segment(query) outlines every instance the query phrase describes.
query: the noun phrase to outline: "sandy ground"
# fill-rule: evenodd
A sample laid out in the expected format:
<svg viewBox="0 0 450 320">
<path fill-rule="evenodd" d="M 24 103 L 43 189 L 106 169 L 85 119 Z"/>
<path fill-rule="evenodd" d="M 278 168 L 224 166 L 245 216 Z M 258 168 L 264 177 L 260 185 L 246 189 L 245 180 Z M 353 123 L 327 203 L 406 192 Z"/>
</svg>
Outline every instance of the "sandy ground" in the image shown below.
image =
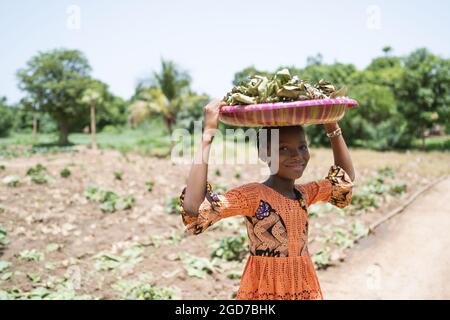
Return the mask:
<svg viewBox="0 0 450 320">
<path fill-rule="evenodd" d="M 201 278 L 189 276 L 184 263 L 176 257 L 181 253 L 188 253 L 196 257 L 209 259 L 212 252 L 211 246 L 226 237 L 239 235 L 245 228 L 240 217 L 220 222 L 205 233 L 196 237 L 185 236 L 180 216 L 165 212 L 166 201 L 178 196 L 186 181 L 189 165 L 174 164 L 165 159 L 130 154 L 125 156 L 111 150 L 103 150 L 97 154 L 81 148 L 77 153 L 42 154 L 10 159 L 0 159 L 0 164 L 6 167 L 0 171 L 0 180 L 9 175 L 16 175 L 22 177 L 22 184 L 13 188 L 0 183 L 0 225 L 8 232 L 9 244 L 0 251 L 0 259 L 11 264 L 9 268 L 0 273 L 0 291 L 18 288 L 25 295 L 63 277 L 70 271 L 77 270 L 80 280 L 76 295 L 86 294 L 99 299 L 124 299 L 128 295 L 114 286 L 120 281 L 136 281 L 141 284 L 151 283 L 163 288 L 176 287 L 181 299 L 233 299 L 239 285 L 239 277 L 227 277 L 231 274 L 242 274 L 245 262 L 220 262 L 220 270 Z M 425 202 L 419 199 L 401 216 L 377 230 L 375 235 L 348 251 L 352 259 L 319 273 L 326 298 L 363 298 L 371 296 L 386 298 L 394 293 L 444 298 L 445 270 L 449 270 L 449 257 L 444 254 L 450 239 L 446 233 L 450 226 L 448 209 L 444 212 L 443 189 L 450 190 L 448 181 L 429 192 Z M 387 165 L 391 166 L 399 179 L 408 183 L 407 193 L 382 203 L 380 207 L 364 214 L 341 216 L 335 213 L 311 219 L 310 247 L 311 253 L 325 245 L 316 238 L 335 228 L 347 227 L 356 220 L 367 225 L 381 218 L 419 189 L 444 174 L 449 174 L 449 153 L 380 153 L 364 150 L 351 150 L 358 176 L 355 191 L 360 188 L 376 169 Z M 214 185 L 222 184 L 229 188 L 244 183 L 263 180 L 259 165 L 211 165 L 209 178 Z M 87 200 L 84 194 L 86 187 L 92 184 L 116 191 L 120 195 L 133 195 L 136 201 L 132 209 L 108 214 L 102 213 L 98 204 Z M 332 162 L 332 153 L 327 149 L 313 149 L 307 174 L 300 181 L 310 181 L 324 176 Z M 97 270 L 97 255 L 103 253 L 121 255 L 135 245 L 140 245 L 133 263 L 124 262 L 109 270 Z M 34 184 L 26 175 L 26 170 L 39 163 L 43 164 L 54 181 L 43 185 Z M 23 251 L 34 249 L 46 254 L 41 261 L 23 261 L 19 256 Z M 379 291 L 369 291 L 366 284 L 368 271 L 375 274 L 374 283 L 382 287 Z M 70 168 L 72 175 L 64 180 L 58 173 L 65 167 Z M 147 191 L 145 183 L 148 179 L 154 182 L 153 192 Z M 123 180 L 117 180 L 114 176 L 114 171 L 123 171 Z M 48 244 L 59 244 L 57 251 L 46 250 Z M 53 292 L 58 289 L 54 286 L 48 289 Z M 12 275 L 2 280 L 8 272 Z M 349 279 L 349 274 L 353 274 L 355 279 Z M 30 280 L 38 275 L 40 280 Z M 345 293 L 336 288 L 346 288 Z M 333 249 L 336 245 L 328 243 Z"/>
<path fill-rule="evenodd" d="M 345 262 L 333 268 L 320 272 L 319 276 L 324 293 L 325 299 L 450 299 L 450 209 L 447 200 L 450 195 L 450 177 L 427 191 L 417 199 L 404 211 L 378 228 L 375 233 L 362 241 L 358 246 L 354 248 Z"/>
</svg>

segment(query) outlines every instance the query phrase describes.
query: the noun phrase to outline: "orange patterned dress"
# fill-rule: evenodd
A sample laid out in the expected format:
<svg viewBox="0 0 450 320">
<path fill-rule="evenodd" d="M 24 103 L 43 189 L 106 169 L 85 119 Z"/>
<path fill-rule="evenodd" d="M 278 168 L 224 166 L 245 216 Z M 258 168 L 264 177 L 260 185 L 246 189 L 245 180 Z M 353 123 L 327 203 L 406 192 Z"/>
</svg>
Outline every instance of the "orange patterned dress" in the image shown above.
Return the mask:
<svg viewBox="0 0 450 320">
<path fill-rule="evenodd" d="M 344 170 L 338 166 L 332 166 L 325 179 L 304 184 L 295 184 L 296 199 L 291 199 L 261 183 L 250 183 L 228 190 L 224 195 L 214 193 L 208 182 L 205 200 L 201 205 L 197 216 L 188 215 L 184 210 L 183 205 L 185 190 L 180 194 L 180 206 L 181 216 L 187 232 L 197 235 L 221 219 L 233 216 L 244 216 L 248 234 L 250 255 L 246 263 L 237 295 L 237 300 L 274 300 L 278 299 L 287 300 L 323 299 L 321 288 L 308 249 L 308 217 L 307 208 L 316 202 L 325 201 L 342 208 L 350 204 L 353 185 L 350 178 Z"/>
</svg>

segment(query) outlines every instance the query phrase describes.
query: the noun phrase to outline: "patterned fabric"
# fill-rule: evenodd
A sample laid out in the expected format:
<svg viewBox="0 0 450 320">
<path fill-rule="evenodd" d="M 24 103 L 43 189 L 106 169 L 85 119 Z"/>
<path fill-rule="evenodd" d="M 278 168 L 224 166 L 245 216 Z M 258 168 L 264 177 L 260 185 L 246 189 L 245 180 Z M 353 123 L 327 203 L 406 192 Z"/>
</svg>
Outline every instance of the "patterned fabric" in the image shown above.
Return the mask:
<svg viewBox="0 0 450 320">
<path fill-rule="evenodd" d="M 316 202 L 325 201 L 342 208 L 350 204 L 353 184 L 345 171 L 337 166 L 332 166 L 326 178 L 318 181 L 294 185 L 297 199 L 290 199 L 270 187 L 260 183 L 250 183 L 231 189 L 223 195 L 214 193 L 210 184 L 207 183 L 205 200 L 201 203 L 198 216 L 190 216 L 184 211 L 183 204 L 186 188 L 180 194 L 180 210 L 187 232 L 198 235 L 221 219 L 232 216 L 244 216 L 248 235 L 250 256 L 247 261 L 241 280 L 237 299 L 323 299 L 321 290 L 308 249 L 308 220 L 307 207 Z"/>
</svg>

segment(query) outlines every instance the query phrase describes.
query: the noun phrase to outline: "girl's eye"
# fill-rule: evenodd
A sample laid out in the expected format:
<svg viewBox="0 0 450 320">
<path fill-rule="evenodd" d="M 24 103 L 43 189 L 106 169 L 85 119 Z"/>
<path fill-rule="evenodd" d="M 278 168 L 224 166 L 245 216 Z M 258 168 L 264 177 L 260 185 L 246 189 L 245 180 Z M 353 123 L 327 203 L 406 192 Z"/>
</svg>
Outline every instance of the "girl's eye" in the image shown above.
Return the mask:
<svg viewBox="0 0 450 320">
<path fill-rule="evenodd" d="M 281 145 L 280 150 L 285 151 L 289 149 L 285 146 L 282 146 Z"/>
<path fill-rule="evenodd" d="M 305 145 L 303 145 L 299 148 L 302 150 L 306 150 L 309 148 Z"/>
</svg>

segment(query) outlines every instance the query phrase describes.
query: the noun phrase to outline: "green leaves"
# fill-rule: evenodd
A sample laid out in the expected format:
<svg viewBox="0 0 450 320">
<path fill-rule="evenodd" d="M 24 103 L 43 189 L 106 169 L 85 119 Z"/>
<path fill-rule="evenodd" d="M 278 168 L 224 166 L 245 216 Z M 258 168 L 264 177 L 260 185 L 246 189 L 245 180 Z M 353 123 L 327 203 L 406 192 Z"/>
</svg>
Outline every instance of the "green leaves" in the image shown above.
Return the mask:
<svg viewBox="0 0 450 320">
<path fill-rule="evenodd" d="M 120 254 L 120 255 L 107 252 L 101 252 L 94 256 L 95 263 L 94 264 L 94 268 L 98 271 L 109 271 L 117 269 L 122 270 L 129 270 L 139 263 L 143 260 L 143 256 L 144 249 L 142 245 L 138 244 L 134 244 Z"/>
<path fill-rule="evenodd" d="M 212 274 L 213 272 L 218 270 L 218 268 L 215 264 L 215 260 L 210 260 L 206 258 L 201 257 L 197 257 L 186 253 L 181 254 L 181 260 L 183 261 L 185 270 L 186 270 L 188 275 L 192 277 L 196 277 L 201 279 L 205 279 L 208 274 Z"/>
<path fill-rule="evenodd" d="M 312 260 L 317 269 L 326 269 L 327 267 L 331 265 L 331 259 L 330 261 L 331 255 L 331 249 L 328 247 L 324 247 L 316 252 L 312 257 Z"/>
<path fill-rule="evenodd" d="M 66 178 L 70 176 L 71 175 L 71 171 L 67 168 L 65 168 L 60 171 L 60 176 L 64 178 Z"/>
<path fill-rule="evenodd" d="M 241 234 L 240 236 L 230 236 L 220 240 L 219 242 L 214 244 L 213 247 L 214 251 L 213 251 L 211 256 L 223 259 L 229 261 L 237 260 L 238 261 L 242 261 L 248 253 L 247 244 L 246 238 L 247 238 L 245 234 Z"/>
<path fill-rule="evenodd" d="M 2 273 L 8 269 L 10 268 L 11 264 L 10 262 L 6 261 L 4 261 L 0 260 L 0 273 Z"/>
<path fill-rule="evenodd" d="M 103 212 L 108 213 L 112 213 L 118 210 L 124 210 L 131 209 L 135 202 L 134 196 L 128 195 L 122 198 L 116 193 L 113 191 L 104 189 L 94 186 L 88 186 L 85 191 L 85 195 L 88 200 L 94 201 L 100 203 L 100 208 Z"/>
<path fill-rule="evenodd" d="M 11 175 L 9 176 L 7 176 L 2 179 L 2 183 L 8 186 L 9 187 L 17 187 L 21 183 L 21 179 L 19 176 Z"/>
<path fill-rule="evenodd" d="M 20 260 L 37 262 L 44 260 L 44 254 L 41 252 L 35 249 L 30 249 L 32 250 L 24 250 L 20 252 L 18 256 Z"/>
<path fill-rule="evenodd" d="M 289 69 L 282 69 L 269 78 L 262 75 L 253 75 L 247 81 L 233 87 L 231 91 L 227 93 L 223 100 L 229 105 L 240 104 L 255 104 L 269 102 L 280 102 L 315 99 L 335 98 L 345 96 L 347 92 L 345 88 L 337 90 L 334 85 L 322 79 L 315 85 L 310 84 L 305 80 L 301 80 L 296 76 L 291 76 Z"/>
<path fill-rule="evenodd" d="M 7 231 L 4 229 L 2 225 L 0 225 L 0 249 L 2 246 L 6 246 L 9 242 L 9 239 Z"/>
<path fill-rule="evenodd" d="M 49 176 L 44 174 L 46 172 L 46 168 L 42 165 L 38 164 L 34 167 L 32 167 L 28 169 L 26 174 L 31 177 L 31 179 L 34 183 L 39 184 L 44 184 L 49 182 L 52 180 Z"/>
</svg>

